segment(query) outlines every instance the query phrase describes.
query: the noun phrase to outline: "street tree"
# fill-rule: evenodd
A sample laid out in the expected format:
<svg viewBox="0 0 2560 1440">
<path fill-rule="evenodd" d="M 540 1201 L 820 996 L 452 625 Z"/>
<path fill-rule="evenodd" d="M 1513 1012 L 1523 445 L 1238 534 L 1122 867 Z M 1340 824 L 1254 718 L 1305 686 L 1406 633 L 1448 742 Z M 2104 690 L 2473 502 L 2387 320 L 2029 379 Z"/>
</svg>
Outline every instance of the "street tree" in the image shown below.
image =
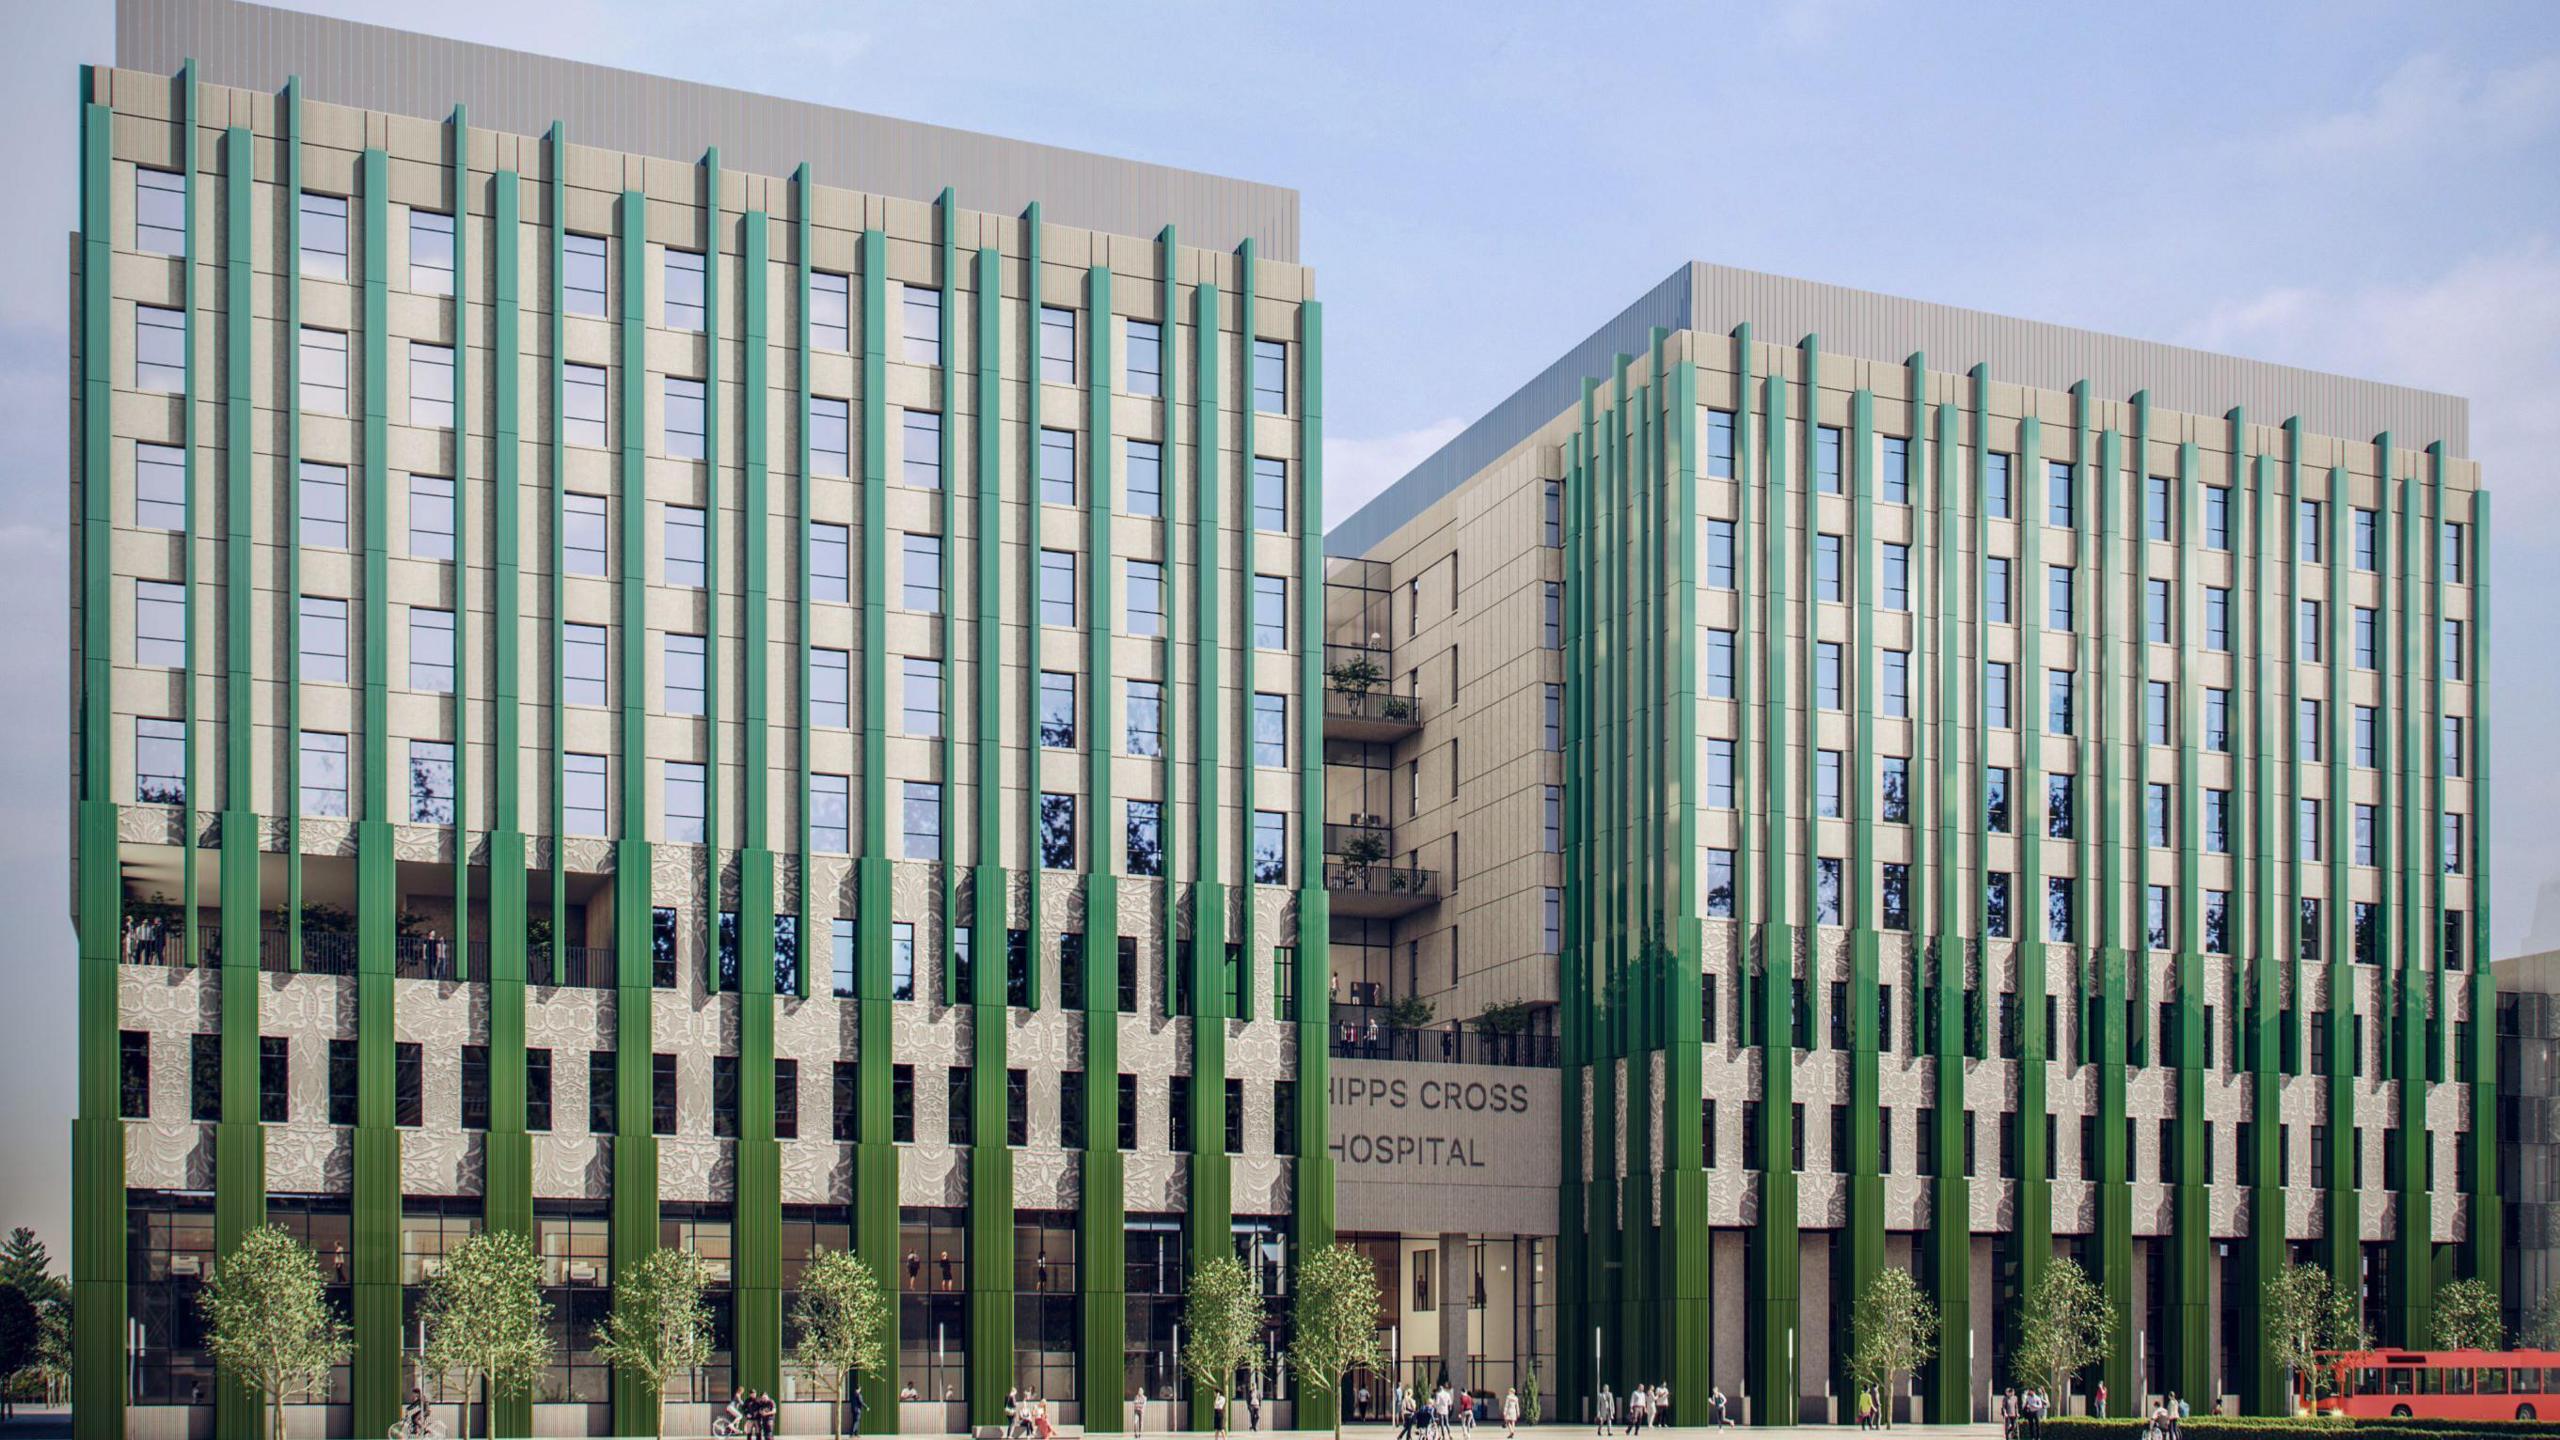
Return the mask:
<svg viewBox="0 0 2560 1440">
<path fill-rule="evenodd" d="M 1890 1428 L 1895 1375 L 1915 1370 L 1933 1358 L 1938 1312 L 1907 1269 L 1889 1266 L 1876 1273 L 1852 1306 L 1850 1373 L 1855 1380 L 1876 1390 L 1881 1423 Z"/>
<path fill-rule="evenodd" d="M 14 1285 L 32 1303 L 40 1307 L 49 1300 L 68 1300 L 68 1282 L 52 1273 L 52 1263 L 48 1249 L 29 1227 L 20 1226 L 13 1229 L 0 1245 L 0 1284 Z"/>
<path fill-rule="evenodd" d="M 353 1350 L 347 1326 L 328 1305 L 320 1266 L 311 1252 L 280 1228 L 269 1226 L 249 1231 L 230 1254 L 221 1258 L 198 1298 L 207 1323 L 206 1346 L 220 1372 L 254 1393 L 267 1416 L 267 1434 L 283 1440 L 285 1401 L 324 1386 L 333 1367 L 345 1362 Z"/>
<path fill-rule="evenodd" d="M 1353 1246 L 1335 1243 L 1301 1260 L 1291 1304 L 1292 1343 L 1286 1360 L 1304 1391 L 1335 1397 L 1334 1432 L 1338 1437 L 1341 1426 L 1339 1396 L 1344 1377 L 1352 1372 L 1383 1370 L 1385 1361 L 1376 1333 L 1383 1308 L 1375 1269 L 1366 1255 Z"/>
<path fill-rule="evenodd" d="M 503 1397 L 528 1393 L 552 1361 L 550 1308 L 542 1298 L 542 1262 L 527 1239 L 517 1232 L 498 1230 L 475 1233 L 445 1255 L 428 1288 L 422 1314 L 427 1336 L 420 1367 L 431 1375 L 459 1377 L 465 1398 L 462 1431 L 467 1434 L 469 1401 L 484 1383 L 484 1432 L 495 1440 L 495 1404 Z"/>
<path fill-rule="evenodd" d="M 2335 1391 L 2335 1370 L 2318 1363 L 2319 1352 L 2368 1349 L 2371 1343 L 2354 1294 L 2338 1284 L 2325 1267 L 2297 1263 L 2282 1270 L 2266 1288 L 2260 1307 L 2270 1358 L 2287 1372 L 2291 1388 L 2306 1390 L 2314 1402 Z"/>
<path fill-rule="evenodd" d="M 41 1313 L 37 1305 L 13 1284 L 0 1280 L 0 1421 L 9 1417 L 19 1375 L 35 1366 L 41 1353 L 42 1333 Z"/>
<path fill-rule="evenodd" d="M 1213 1396 L 1230 1393 L 1239 1370 L 1260 1366 L 1257 1345 L 1263 1322 L 1261 1298 L 1252 1275 L 1236 1256 L 1221 1253 L 1195 1264 L 1190 1277 L 1184 1310 L 1182 1364 L 1194 1382 L 1195 1406 L 1209 1407 Z"/>
<path fill-rule="evenodd" d="M 830 1439 L 841 1436 L 841 1397 L 862 1375 L 882 1372 L 888 1364 L 888 1344 L 894 1322 L 894 1303 L 869 1266 L 848 1250 L 819 1250 L 806 1265 L 790 1321 L 799 1334 L 793 1357 L 819 1395 L 829 1401 Z"/>
<path fill-rule="evenodd" d="M 614 1275 L 613 1309 L 596 1330 L 594 1351 L 601 1360 L 646 1387 L 652 1403 L 652 1435 L 664 1437 L 664 1394 L 670 1382 L 706 1362 L 710 1352 L 710 1313 L 703 1299 L 706 1278 L 700 1257 L 692 1252 L 660 1247 Z"/>
<path fill-rule="evenodd" d="M 2560 1349 L 2560 1287 L 2554 1287 L 2547 1290 L 2527 1319 L 2520 1341 L 2525 1348 L 2544 1350 Z"/>
<path fill-rule="evenodd" d="M 2020 1301 L 2016 1346 L 2012 1353 L 2012 1376 L 2022 1388 L 2040 1388 L 2058 1408 L 2070 1377 L 2108 1358 L 2108 1313 L 2103 1293 L 2075 1261 L 2055 1257 Z"/>
<path fill-rule="evenodd" d="M 2501 1350 L 2506 1345 L 2501 1300 L 2496 1291 L 2478 1278 L 2456 1280 L 2436 1291 L 2432 1343 L 2440 1350 Z"/>
</svg>

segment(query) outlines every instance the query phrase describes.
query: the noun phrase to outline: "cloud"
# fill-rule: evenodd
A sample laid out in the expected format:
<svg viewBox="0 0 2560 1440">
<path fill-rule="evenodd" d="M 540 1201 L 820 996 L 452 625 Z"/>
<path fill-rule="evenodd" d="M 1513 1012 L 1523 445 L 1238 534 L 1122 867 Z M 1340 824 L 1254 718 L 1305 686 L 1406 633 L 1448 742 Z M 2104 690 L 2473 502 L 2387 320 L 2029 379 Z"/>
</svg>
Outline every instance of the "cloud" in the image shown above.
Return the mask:
<svg viewBox="0 0 2560 1440">
<path fill-rule="evenodd" d="M 1466 422 L 1446 417 L 1415 429 L 1378 437 L 1360 438 L 1327 438 L 1324 449 L 1325 477 L 1325 525 L 1330 530 L 1461 432 Z"/>
<path fill-rule="evenodd" d="M 2376 87 L 2362 107 L 2311 119 L 2281 133 L 2258 151 L 2269 164 L 2315 166 L 2319 173 L 2338 173 L 2336 166 L 2392 160 L 2440 160 L 2447 146 L 2473 153 L 2487 147 L 2524 141 L 2542 135 L 2560 121 L 2560 57 L 2546 56 L 2511 68 L 2477 72 L 2465 70 L 2440 53 L 2413 56 Z"/>
</svg>

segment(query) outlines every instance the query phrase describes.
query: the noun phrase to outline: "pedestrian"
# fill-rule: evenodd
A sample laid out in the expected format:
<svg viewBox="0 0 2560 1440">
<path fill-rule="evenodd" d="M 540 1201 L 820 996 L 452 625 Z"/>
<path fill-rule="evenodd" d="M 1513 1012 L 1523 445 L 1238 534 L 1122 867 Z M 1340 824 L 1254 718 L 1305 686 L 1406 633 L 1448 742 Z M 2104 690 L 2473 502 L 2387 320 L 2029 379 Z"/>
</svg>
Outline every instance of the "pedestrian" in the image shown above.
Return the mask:
<svg viewBox="0 0 2560 1440">
<path fill-rule="evenodd" d="M 1133 1393 L 1132 1399 L 1133 1417 L 1133 1440 L 1137 1437 L 1143 1437 L 1146 1411 L 1146 1394 L 1142 1383 Z"/>
<path fill-rule="evenodd" d="M 1654 1393 L 1654 1418 L 1657 1425 L 1668 1426 L 1670 1422 L 1671 1393 L 1667 1384 L 1657 1384 Z"/>
<path fill-rule="evenodd" d="M 2106 1418 L 2108 1392 L 2104 1380 L 2100 1379 L 2095 1386 L 2093 1394 L 2093 1417 L 2100 1419 Z"/>
<path fill-rule="evenodd" d="M 2180 1435 L 2190 1412 L 2188 1403 L 2175 1392 L 2172 1392 L 2172 1437 Z"/>
<path fill-rule="evenodd" d="M 1403 1384 L 1399 1383 L 1392 1390 L 1392 1405 L 1399 1424 L 1396 1440 L 1411 1440 L 1417 1417 L 1411 1398 Z"/>
<path fill-rule="evenodd" d="M 1464 1433 L 1471 1438 L 1475 1432 L 1477 1398 L 1471 1388 L 1461 1392 L 1459 1396 L 1461 1423 Z"/>
<path fill-rule="evenodd" d="M 1711 1385 L 1709 1400 L 1712 1424 L 1716 1427 L 1720 1428 L 1730 1423 L 1728 1416 L 1728 1401 L 1720 1385 Z"/>
<path fill-rule="evenodd" d="M 1213 1436 L 1223 1438 L 1227 1432 L 1227 1410 L 1228 1396 L 1222 1387 L 1214 1393 L 1212 1402 L 1213 1414 Z"/>
<path fill-rule="evenodd" d="M 1512 1440 L 1516 1435 L 1516 1428 L 1520 1415 L 1520 1402 L 1516 1387 L 1506 1387 L 1501 1409 L 1506 1432 L 1506 1440 Z"/>
<path fill-rule="evenodd" d="M 1613 1433 L 1611 1426 L 1615 1403 L 1615 1397 L 1604 1382 L 1595 1401 L 1595 1411 L 1597 1419 L 1597 1434 L 1605 1436 Z"/>
<path fill-rule="evenodd" d="M 857 1434 L 861 1433 L 861 1424 L 867 1409 L 867 1403 L 863 1397 L 859 1386 L 848 1387 L 849 1391 L 850 1426 L 853 1433 Z"/>
<path fill-rule="evenodd" d="M 1245 1398 L 1250 1432 L 1258 1433 L 1262 1405 L 1261 1382 L 1259 1370 L 1249 1373 Z"/>
</svg>

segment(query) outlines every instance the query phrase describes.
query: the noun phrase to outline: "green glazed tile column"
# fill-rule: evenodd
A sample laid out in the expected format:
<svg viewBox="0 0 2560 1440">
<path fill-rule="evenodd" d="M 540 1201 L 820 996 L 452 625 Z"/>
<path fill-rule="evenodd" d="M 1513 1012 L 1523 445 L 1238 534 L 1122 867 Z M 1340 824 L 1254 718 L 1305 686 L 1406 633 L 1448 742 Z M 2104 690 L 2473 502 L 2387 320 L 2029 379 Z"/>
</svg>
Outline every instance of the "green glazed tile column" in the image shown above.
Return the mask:
<svg viewBox="0 0 2560 1440">
<path fill-rule="evenodd" d="M 1791 1165 L 1794 1044 L 1792 981 L 1797 964 L 1797 936 L 1787 854 L 1792 839 L 1788 750 L 1796 720 L 1789 707 L 1788 557 L 1811 503 L 1805 496 L 1800 516 L 1789 514 L 1786 378 L 1773 370 L 1764 384 L 1763 522 L 1766 568 L 1762 597 L 1764 682 L 1760 720 L 1761 756 L 1768 778 L 1765 878 L 1766 902 L 1761 906 L 1755 1025 L 1762 1054 L 1761 1159 L 1757 1220 L 1747 1243 L 1747 1326 L 1746 1385 L 1754 1423 L 1784 1425 L 1796 1419 L 1800 1272 L 1796 1177 Z"/>
<path fill-rule="evenodd" d="M 2464 1275 L 2496 1287 L 2502 1284 L 2503 1224 L 2496 1135 L 2496 1105 L 2495 990 L 2491 965 L 2492 827 L 2493 772 L 2489 706 L 2491 594 L 2490 495 L 2486 488 L 2473 492 L 2469 522 L 2465 527 L 2471 587 L 2464 674 L 2467 682 L 2469 734 L 2465 757 L 2473 835 L 2470 915 L 2465 943 L 2469 980 L 2468 1126 L 2460 1141 L 2469 1159 L 2470 1184 L 2464 1188 Z"/>
<path fill-rule="evenodd" d="M 1199 503 L 1193 526 L 1198 624 L 1195 707 L 1195 860 L 1191 930 L 1190 994 L 1193 1153 L 1186 1159 L 1189 1207 L 1186 1218 L 1186 1253 L 1193 1257 L 1223 1252 L 1233 1243 L 1229 1173 L 1223 1150 L 1223 1090 L 1226 1002 L 1224 958 L 1228 904 L 1217 775 L 1227 756 L 1225 573 L 1232 545 L 1224 518 L 1224 495 L 1228 482 L 1220 461 L 1223 329 L 1221 298 L 1215 284 L 1203 283 L 1195 287 L 1194 480 Z M 1243 378 L 1250 379 L 1250 248 L 1240 251 L 1238 269 L 1248 281 L 1240 298 Z M 1239 406 L 1237 426 L 1246 434 L 1253 414 L 1248 403 Z"/>
<path fill-rule="evenodd" d="M 2294 832 L 2273 822 L 2279 798 L 2290 805 L 2299 794 L 2298 782 L 2279 784 L 2279 770 L 2292 763 L 2270 748 L 2292 737 L 2286 755 L 2298 755 L 2300 742 L 2289 725 L 2273 724 L 2276 697 L 2299 709 L 2295 691 L 2274 684 L 2274 658 L 2266 650 L 2270 637 L 2290 634 L 2282 610 L 2299 588 L 2290 584 L 2271 605 L 2273 547 L 2300 550 L 2291 523 L 2269 524 L 2269 497 L 2275 459 L 2262 452 L 2250 458 L 2248 494 L 2247 628 L 2254 665 L 2245 680 L 2249 697 L 2248 770 L 2251 812 L 2246 910 L 2249 919 L 2242 1052 L 2233 1062 L 2250 1072 L 2249 1134 L 2236 1156 L 2249 1182 L 2244 1200 L 2248 1231 L 2242 1250 L 2249 1282 L 2235 1299 L 2244 1358 L 2232 1380 L 2245 1413 L 2271 1414 L 2288 1408 L 2286 1380 L 2267 1346 L 2244 1339 L 2265 1333 L 2264 1296 L 2286 1263 L 2286 1182 L 2280 1168 L 2282 975 L 2278 949 L 2291 941 L 2293 887 L 2279 887 L 2275 851 L 2278 836 Z M 2235 465 L 2247 453 L 2249 431 L 2242 409 L 2228 414 Z M 2295 503 L 2289 493 L 2277 500 L 2290 511 Z"/>
<path fill-rule="evenodd" d="M 1676 1394 L 1701 1397 L 1711 1388 L 1712 1264 L 1706 1156 L 1701 1125 L 1691 1120 L 1703 1114 L 1702 966 L 1705 945 L 1702 865 L 1705 743 L 1699 629 L 1699 590 L 1704 532 L 1699 492 L 1698 384 L 1695 360 L 1684 355 L 1670 373 L 1664 413 L 1666 442 L 1671 449 L 1672 521 L 1658 532 L 1677 550 L 1668 579 L 1672 594 L 1664 617 L 1672 636 L 1665 729 L 1670 748 L 1669 775 L 1680 801 L 1665 825 L 1675 889 L 1668 906 L 1671 933 L 1665 992 L 1666 1043 L 1662 1217 L 1662 1303 L 1657 1315 L 1667 1353 L 1662 1370 Z"/>
<path fill-rule="evenodd" d="M 1933 991 L 1934 1028 L 1920 1039 L 1932 1057 L 1933 1153 L 1927 1157 L 1930 1199 L 1928 1227 L 1915 1248 L 1919 1276 L 1940 1311 L 1935 1360 L 1922 1376 L 1923 1413 L 1932 1424 L 1971 1418 L 1971 1191 L 1963 1147 L 1965 975 L 1969 950 L 1953 905 L 1941 905 L 1931 919 L 1937 930 L 1917 983 Z M 1955 613 L 1956 585 L 1946 548 L 1955 517 L 1955 493 L 1959 474 L 1958 409 L 1943 402 L 1931 408 L 1934 420 L 1927 451 L 1927 486 L 1914 491 L 1934 505 L 1939 546 L 1939 608 L 1942 619 Z M 1978 366 L 1967 382 L 1976 407 L 1976 435 L 1981 434 L 1980 406 L 1988 380 Z M 1955 794 L 1952 774 L 1942 777 L 1942 793 Z M 1942 674 L 1941 685 L 1952 695 L 1958 682 Z M 1954 665 L 1953 647 L 1942 649 L 1942 663 Z"/>
</svg>

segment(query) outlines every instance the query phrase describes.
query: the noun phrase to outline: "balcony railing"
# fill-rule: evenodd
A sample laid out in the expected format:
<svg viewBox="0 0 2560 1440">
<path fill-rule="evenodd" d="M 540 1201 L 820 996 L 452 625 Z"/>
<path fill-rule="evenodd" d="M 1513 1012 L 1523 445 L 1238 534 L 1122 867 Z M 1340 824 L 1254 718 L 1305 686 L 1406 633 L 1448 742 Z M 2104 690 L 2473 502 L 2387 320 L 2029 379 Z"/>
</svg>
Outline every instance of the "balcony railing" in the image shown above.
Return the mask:
<svg viewBox="0 0 2560 1440">
<path fill-rule="evenodd" d="M 460 978 L 459 950 L 454 941 L 443 936 L 397 936 L 395 940 L 395 973 L 399 978 L 450 982 Z"/>
<path fill-rule="evenodd" d="M 184 920 L 176 917 L 127 921 L 122 934 L 121 957 L 125 964 L 182 968 L 219 965 L 222 954 L 222 936 L 218 917 L 199 916 L 194 953 L 188 953 Z"/>
<path fill-rule="evenodd" d="M 1417 697 L 1373 689 L 1362 692 L 1327 686 L 1323 696 L 1324 712 L 1327 722 L 1374 722 L 1382 728 L 1408 729 L 1420 726 L 1423 718 L 1421 703 Z"/>
<path fill-rule="evenodd" d="M 1556 1068 L 1561 1060 L 1559 1036 L 1531 1031 L 1494 1032 L 1460 1021 L 1422 1027 L 1400 1027 L 1387 1024 L 1383 1010 L 1367 1006 L 1335 1005 L 1329 1050 L 1338 1058 Z"/>
<path fill-rule="evenodd" d="M 1328 890 L 1341 893 L 1410 897 L 1428 901 L 1439 896 L 1437 871 L 1420 867 L 1395 865 L 1384 862 L 1358 863 L 1329 858 L 1325 865 L 1325 883 Z"/>
<path fill-rule="evenodd" d="M 534 985 L 610 989 L 617 983 L 617 955 L 613 948 L 580 946 L 556 947 L 541 945 L 528 948 L 527 979 Z"/>
<path fill-rule="evenodd" d="M 302 951 L 300 973 L 351 977 L 357 971 L 357 939 L 351 932 L 304 929 L 301 939 Z M 292 972 L 290 936 L 283 928 L 262 929 L 260 940 L 260 969 L 272 973 Z"/>
</svg>

